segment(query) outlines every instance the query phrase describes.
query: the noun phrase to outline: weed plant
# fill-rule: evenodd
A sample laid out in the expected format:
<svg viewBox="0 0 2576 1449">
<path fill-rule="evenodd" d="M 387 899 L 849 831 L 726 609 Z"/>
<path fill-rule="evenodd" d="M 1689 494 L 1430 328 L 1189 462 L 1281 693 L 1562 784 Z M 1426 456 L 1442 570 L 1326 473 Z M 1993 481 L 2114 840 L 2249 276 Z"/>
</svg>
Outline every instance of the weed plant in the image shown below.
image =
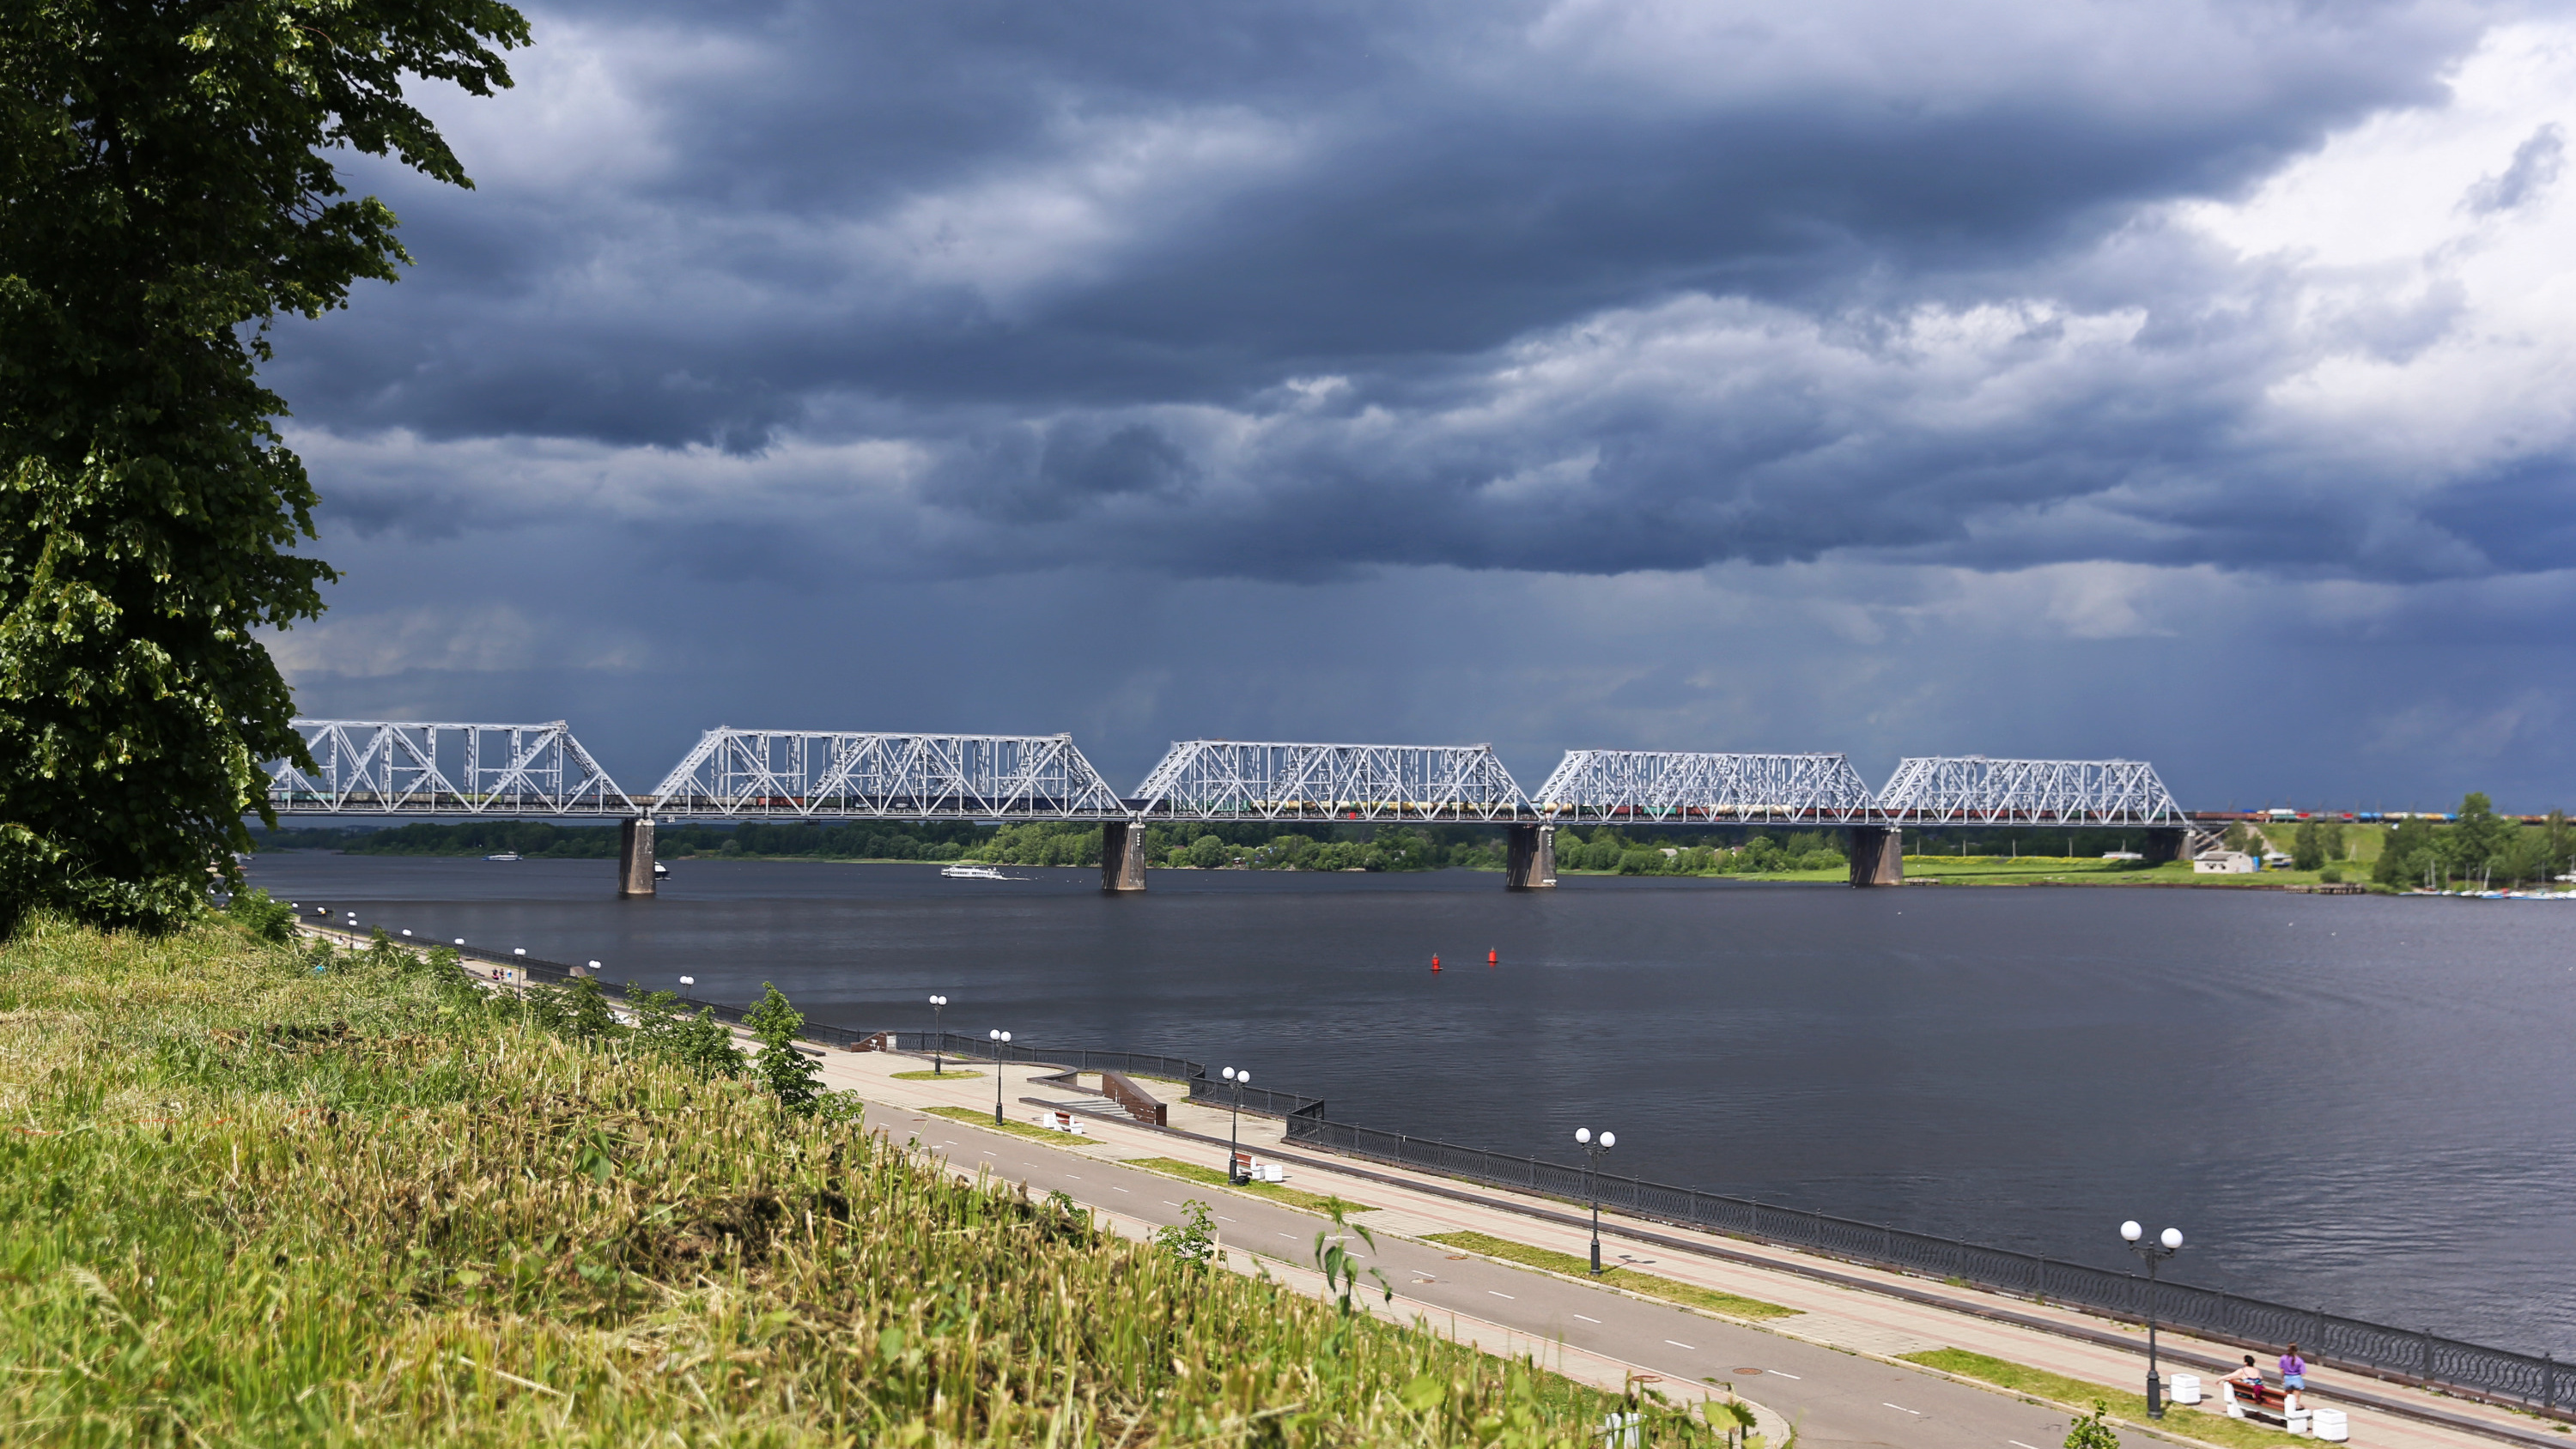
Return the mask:
<svg viewBox="0 0 2576 1449">
<path fill-rule="evenodd" d="M 1581 1443 L 1620 1400 L 1434 1339 L 1097 1232 L 1084 1213 L 993 1181 L 965 1182 L 833 1111 L 792 1114 L 754 1076 L 711 1073 L 628 1032 L 586 1036 L 581 992 L 523 997 L 479 989 L 452 964 L 391 946 L 335 956 L 259 939 L 250 920 L 154 939 L 106 935 L 36 918 L 0 951 L 0 1440 L 64 1445 L 406 1443 L 1110 1446 Z M 1709 1442 L 1705 1427 L 1648 1403 L 1655 1442 Z"/>
</svg>

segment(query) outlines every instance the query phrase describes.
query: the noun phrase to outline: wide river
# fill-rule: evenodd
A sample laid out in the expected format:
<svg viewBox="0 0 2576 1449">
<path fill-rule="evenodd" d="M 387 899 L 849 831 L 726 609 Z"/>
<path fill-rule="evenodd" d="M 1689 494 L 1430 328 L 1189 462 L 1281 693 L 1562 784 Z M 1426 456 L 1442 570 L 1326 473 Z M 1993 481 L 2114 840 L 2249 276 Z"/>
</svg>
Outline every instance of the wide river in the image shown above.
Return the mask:
<svg viewBox="0 0 2576 1449">
<path fill-rule="evenodd" d="M 745 1002 L 772 980 L 814 1019 L 869 1030 L 929 1026 L 928 994 L 946 993 L 951 1030 L 1008 1029 L 1027 1042 L 1153 1050 L 1252 1069 L 1258 1082 L 1328 1099 L 1331 1118 L 1571 1161 L 1576 1126 L 1617 1131 L 1617 1167 L 1648 1177 L 2120 1268 L 2122 1218 L 2189 1235 L 2175 1278 L 2510 1348 L 2576 1352 L 2576 904 L 2142 889 L 1849 888 L 1576 877 L 1554 892 L 1505 894 L 1498 876 L 1153 872 L 1148 895 L 1104 898 L 1095 871 L 1011 868 L 1012 883 L 942 880 L 933 867 L 681 861 L 655 901 L 616 901 L 611 863 L 410 859 L 282 852 L 256 860 L 250 877 L 283 897 L 429 937 L 606 965 L 605 976 Z"/>
</svg>

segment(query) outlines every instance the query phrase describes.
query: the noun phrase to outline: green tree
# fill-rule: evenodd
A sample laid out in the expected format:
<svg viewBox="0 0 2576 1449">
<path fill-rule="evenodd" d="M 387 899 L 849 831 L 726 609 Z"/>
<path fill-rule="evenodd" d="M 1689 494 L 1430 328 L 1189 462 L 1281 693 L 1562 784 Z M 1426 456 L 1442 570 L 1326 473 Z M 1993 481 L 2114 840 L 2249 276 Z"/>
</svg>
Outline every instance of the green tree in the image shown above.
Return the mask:
<svg viewBox="0 0 2576 1449">
<path fill-rule="evenodd" d="M 2509 862 L 2501 858 L 2517 826 L 2494 813 L 2489 796 L 2478 791 L 2465 796 L 2454 823 L 2444 834 L 2441 846 L 2443 863 L 2455 874 L 2466 878 L 2493 870 L 2509 870 Z"/>
<path fill-rule="evenodd" d="M 264 809 L 258 762 L 301 755 L 289 691 L 256 633 L 318 615 L 329 566 L 288 551 L 312 534 L 313 489 L 273 425 L 287 405 L 256 380 L 273 318 L 340 308 L 356 279 L 392 280 L 404 254 L 392 212 L 373 197 L 351 199 L 326 153 L 343 149 L 391 158 L 439 182 L 471 184 L 436 128 L 402 96 L 406 77 L 429 77 L 481 96 L 510 83 L 497 51 L 527 43 L 526 20 L 495 0 L 35 0 L 0 11 L 0 919 L 46 904 L 103 922 L 162 928 L 203 910 L 208 866 L 233 881 L 245 809 Z"/>
<path fill-rule="evenodd" d="M 2317 823 L 2313 820 L 2299 822 L 2294 833 L 2292 863 L 2294 870 L 2312 871 L 2320 868 L 2326 859 L 2325 848 Z"/>
<path fill-rule="evenodd" d="M 2547 816 L 2542 831 L 2544 876 L 2553 879 L 2569 870 L 2572 844 L 2569 823 L 2563 810 L 2552 810 Z"/>
<path fill-rule="evenodd" d="M 1201 869 L 1211 869 L 1220 868 L 1228 862 L 1230 851 L 1226 843 L 1215 834 L 1203 834 L 1196 839 L 1189 848 L 1188 857 L 1189 863 Z"/>
<path fill-rule="evenodd" d="M 684 1066 L 703 1079 L 740 1076 L 749 1065 L 746 1055 L 734 1044 L 732 1033 L 705 1008 L 692 1017 L 679 1012 L 676 992 L 647 990 L 630 980 L 625 993 L 636 1014 L 635 1038 L 642 1046 Z"/>
<path fill-rule="evenodd" d="M 2097 1399 L 2092 1415 L 2073 1418 L 2063 1449 L 2119 1449 L 2120 1442 L 2117 1432 L 2105 1422 L 2109 1405 Z"/>
<path fill-rule="evenodd" d="M 2437 864 L 2440 835 L 2433 823 L 2425 819 L 2412 818 L 2398 822 L 2390 832 L 2374 869 L 2373 880 L 2379 884 L 2401 889 L 2422 885 L 2428 865 Z"/>
<path fill-rule="evenodd" d="M 745 1025 L 763 1046 L 752 1066 L 787 1111 L 801 1116 L 813 1113 L 821 1097 L 820 1065 L 797 1048 L 798 1036 L 805 1019 L 772 984 L 764 982 L 764 997 L 745 1016 Z"/>
</svg>

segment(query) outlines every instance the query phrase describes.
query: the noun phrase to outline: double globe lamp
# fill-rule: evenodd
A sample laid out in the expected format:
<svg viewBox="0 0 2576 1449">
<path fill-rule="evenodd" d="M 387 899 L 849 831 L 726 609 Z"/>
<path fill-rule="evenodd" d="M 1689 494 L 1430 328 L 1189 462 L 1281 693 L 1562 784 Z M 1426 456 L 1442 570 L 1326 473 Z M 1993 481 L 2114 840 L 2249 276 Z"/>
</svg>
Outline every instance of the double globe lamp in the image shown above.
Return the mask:
<svg viewBox="0 0 2576 1449">
<path fill-rule="evenodd" d="M 2149 1279 L 2146 1317 L 2148 1332 L 2149 1361 L 2146 1393 L 2148 1418 L 2157 1419 L 2164 1417 L 2164 1406 L 2156 1353 L 2156 1274 L 2161 1263 L 2172 1256 L 2183 1246 L 2184 1236 L 2177 1228 L 2165 1228 L 2154 1243 L 2143 1242 L 2144 1230 L 2139 1222 L 2130 1220 L 2121 1223 L 2120 1234 L 2129 1249 L 2147 1264 Z"/>
</svg>

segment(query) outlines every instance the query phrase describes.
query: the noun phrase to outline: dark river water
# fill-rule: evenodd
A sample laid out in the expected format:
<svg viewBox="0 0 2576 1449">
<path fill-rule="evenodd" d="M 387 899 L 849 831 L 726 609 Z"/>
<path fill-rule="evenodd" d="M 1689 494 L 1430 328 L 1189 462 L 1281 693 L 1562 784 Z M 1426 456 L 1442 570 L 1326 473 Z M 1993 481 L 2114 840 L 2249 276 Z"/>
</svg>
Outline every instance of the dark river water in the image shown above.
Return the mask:
<svg viewBox="0 0 2576 1449">
<path fill-rule="evenodd" d="M 1506 895 L 1497 876 L 1154 872 L 1144 897 L 1104 898 L 1095 871 L 1012 868 L 1013 883 L 941 880 L 933 867 L 680 861 L 656 901 L 616 901 L 612 863 L 399 859 L 284 852 L 254 862 L 252 879 L 285 897 L 400 929 L 563 961 L 602 959 L 606 976 L 743 1002 L 772 980 L 814 1019 L 870 1030 L 929 1026 L 928 994 L 946 993 L 951 1030 L 1008 1029 L 1027 1042 L 1162 1051 L 1251 1069 L 1259 1082 L 1328 1099 L 1331 1118 L 1571 1161 L 1575 1126 L 1617 1131 L 1619 1167 L 1647 1177 L 2122 1268 L 2121 1219 L 2189 1235 L 2175 1278 L 2526 1351 L 2576 1351 L 2576 904 L 2139 889 L 1849 888 L 1576 877 L 1554 892 Z"/>
</svg>

